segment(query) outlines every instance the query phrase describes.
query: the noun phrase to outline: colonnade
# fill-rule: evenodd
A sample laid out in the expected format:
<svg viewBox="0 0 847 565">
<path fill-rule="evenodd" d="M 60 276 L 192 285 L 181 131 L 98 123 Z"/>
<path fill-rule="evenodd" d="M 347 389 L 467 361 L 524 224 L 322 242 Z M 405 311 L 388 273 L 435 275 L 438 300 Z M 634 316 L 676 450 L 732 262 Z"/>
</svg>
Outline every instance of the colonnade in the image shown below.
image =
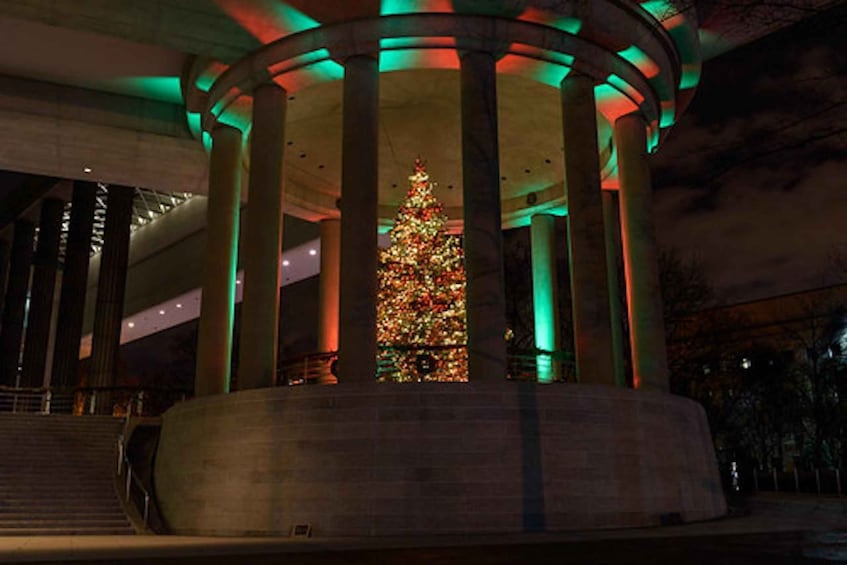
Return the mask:
<svg viewBox="0 0 847 565">
<path fill-rule="evenodd" d="M 54 313 L 54 291 L 58 281 L 60 239 L 65 201 L 50 197 L 41 200 L 37 236 L 35 223 L 23 216 L 15 221 L 12 242 L 0 240 L 0 293 L 2 297 L 2 325 L 0 329 L 0 384 L 7 386 L 68 388 L 80 385 L 78 365 L 88 278 L 88 270 L 97 194 L 97 183 L 75 180 L 74 185 L 58 305 L 58 311 Z M 114 386 L 116 377 L 134 193 L 134 188 L 112 185 L 107 190 L 107 210 L 96 300 L 90 376 L 88 385 L 94 387 Z M 51 333 L 55 333 L 52 356 L 49 351 Z M 55 328 L 50 327 L 55 318 Z"/>
<path fill-rule="evenodd" d="M 617 254 L 622 245 L 635 387 L 667 390 L 667 373 L 647 153 L 646 124 L 637 113 L 618 118 L 613 125 L 620 185 L 619 196 L 601 190 L 593 78 L 573 72 L 561 82 L 565 177 L 577 375 L 580 382 L 623 385 L 623 345 L 617 289 Z M 322 351 L 338 349 L 340 381 L 370 381 L 375 379 L 377 350 L 376 335 L 379 77 L 378 56 L 364 53 L 344 60 L 340 221 L 331 218 L 322 221 L 321 302 L 319 340 Z M 464 231 L 469 377 L 472 381 L 499 380 L 506 376 L 505 318 L 495 55 L 484 51 L 460 51 L 460 63 Z M 243 325 L 239 377 L 241 388 L 272 387 L 276 364 L 279 282 L 275 277 L 279 256 L 286 91 L 270 82 L 253 90 L 253 135 L 250 157 L 248 240 L 242 252 L 245 269 Z M 240 193 L 242 131 L 219 123 L 212 132 L 208 215 L 210 228 L 204 277 L 195 392 L 199 395 L 218 394 L 229 391 Z M 533 269 L 537 346 L 542 349 L 559 349 L 555 248 L 559 245 L 550 218 L 532 218 Z"/>
</svg>

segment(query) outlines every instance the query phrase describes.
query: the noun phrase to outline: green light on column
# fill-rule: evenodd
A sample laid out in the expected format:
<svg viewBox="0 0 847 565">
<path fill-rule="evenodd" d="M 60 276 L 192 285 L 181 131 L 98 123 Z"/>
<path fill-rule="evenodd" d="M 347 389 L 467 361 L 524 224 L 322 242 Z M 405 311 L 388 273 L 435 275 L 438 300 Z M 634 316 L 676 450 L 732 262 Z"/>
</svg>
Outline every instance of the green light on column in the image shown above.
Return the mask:
<svg viewBox="0 0 847 565">
<path fill-rule="evenodd" d="M 344 75 L 344 66 L 331 59 L 327 59 L 316 63 L 308 67 L 309 71 L 314 73 L 322 80 L 330 81 L 343 79 Z"/>
<path fill-rule="evenodd" d="M 191 133 L 195 138 L 201 136 L 201 114 L 196 112 L 186 112 L 186 116 L 187 124 Z"/>
<path fill-rule="evenodd" d="M 582 21 L 577 18 L 569 17 L 563 17 L 550 22 L 550 25 L 573 35 L 577 35 L 582 27 Z"/>
<path fill-rule="evenodd" d="M 643 51 L 635 45 L 631 46 L 618 52 L 617 54 L 640 70 L 648 79 L 657 75 L 660 70 L 658 65 Z"/>
<path fill-rule="evenodd" d="M 296 33 L 321 26 L 319 22 L 300 11 L 283 2 L 274 2 L 273 9 L 276 20 L 283 24 L 288 33 Z"/>
<path fill-rule="evenodd" d="M 179 76 L 149 76 L 147 77 L 127 77 L 116 79 L 113 82 L 122 88 L 130 90 L 140 97 L 168 102 L 172 103 L 181 104 L 183 100 Z"/>
<path fill-rule="evenodd" d="M 646 2 L 642 2 L 641 7 L 649 13 L 656 19 L 661 22 L 678 14 L 678 11 L 671 1 L 667 0 L 649 0 Z"/>
<path fill-rule="evenodd" d="M 698 65 L 682 65 L 682 72 L 679 87 L 682 90 L 696 87 L 699 83 L 701 75 L 701 67 Z"/>
<path fill-rule="evenodd" d="M 662 102 L 661 107 L 661 116 L 659 125 L 663 128 L 672 126 L 675 122 L 675 107 L 674 102 L 671 101 L 667 102 Z"/>
<path fill-rule="evenodd" d="M 546 215 L 535 215 L 531 221 L 532 270 L 535 337 L 535 347 L 546 352 L 552 352 L 558 349 L 558 309 L 556 291 L 555 228 L 554 217 Z M 550 354 L 538 354 L 536 359 L 538 382 L 549 383 L 555 379 L 556 369 Z"/>
</svg>

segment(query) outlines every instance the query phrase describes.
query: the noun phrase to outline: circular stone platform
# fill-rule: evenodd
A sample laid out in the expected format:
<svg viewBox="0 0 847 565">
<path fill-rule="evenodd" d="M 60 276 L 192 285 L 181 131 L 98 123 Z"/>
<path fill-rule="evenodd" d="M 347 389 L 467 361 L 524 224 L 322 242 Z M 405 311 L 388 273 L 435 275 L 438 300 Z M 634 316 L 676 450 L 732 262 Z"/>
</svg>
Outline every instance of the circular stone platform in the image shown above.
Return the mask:
<svg viewBox="0 0 847 565">
<path fill-rule="evenodd" d="M 591 385 L 539 385 L 504 383 L 351 384 L 253 390 L 191 400 L 166 412 L 155 467 L 156 492 L 162 513 L 172 533 L 212 535 L 288 535 L 294 524 L 311 524 L 314 536 L 372 536 L 410 534 L 548 531 L 658 525 L 664 515 L 678 514 L 685 522 L 722 516 L 726 510 L 705 415 L 700 406 L 684 397 Z"/>
</svg>

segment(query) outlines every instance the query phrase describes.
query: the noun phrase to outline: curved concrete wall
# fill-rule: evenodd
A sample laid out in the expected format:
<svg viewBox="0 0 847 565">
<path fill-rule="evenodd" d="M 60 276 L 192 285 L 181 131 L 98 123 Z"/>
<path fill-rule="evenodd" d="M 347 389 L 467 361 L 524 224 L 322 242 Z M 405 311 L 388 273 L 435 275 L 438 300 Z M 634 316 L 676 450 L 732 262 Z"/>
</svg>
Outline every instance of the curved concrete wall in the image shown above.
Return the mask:
<svg viewBox="0 0 847 565">
<path fill-rule="evenodd" d="M 220 535 L 287 535 L 293 524 L 311 523 L 316 536 L 376 535 L 475 532 L 508 532 L 606 528 L 659 524 L 661 514 L 678 512 L 686 522 L 722 516 L 725 507 L 706 418 L 700 406 L 678 396 L 589 385 L 532 385 L 503 382 L 495 384 L 448 383 L 315 386 L 254 390 L 193 400 L 170 409 L 165 416 L 155 468 L 156 491 L 164 518 L 174 533 Z"/>
</svg>

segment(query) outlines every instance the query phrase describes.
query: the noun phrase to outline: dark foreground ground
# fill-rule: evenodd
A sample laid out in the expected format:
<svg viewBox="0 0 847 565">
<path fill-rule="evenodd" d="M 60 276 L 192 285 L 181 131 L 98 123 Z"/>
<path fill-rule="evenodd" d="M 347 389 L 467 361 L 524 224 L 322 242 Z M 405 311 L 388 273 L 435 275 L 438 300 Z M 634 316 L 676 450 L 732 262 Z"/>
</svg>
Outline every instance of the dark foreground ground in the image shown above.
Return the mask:
<svg viewBox="0 0 847 565">
<path fill-rule="evenodd" d="M 847 498 L 820 498 L 791 495 L 764 495 L 744 501 L 745 508 L 736 508 L 733 517 L 706 523 L 657 528 L 592 532 L 573 532 L 496 536 L 433 536 L 422 538 L 313 539 L 199 538 L 156 536 L 23 538 L 0 538 L 0 563 L 170 564 L 278 564 L 292 565 L 343 564 L 456 565 L 629 564 L 751 564 L 804 564 L 847 563 Z"/>
</svg>

